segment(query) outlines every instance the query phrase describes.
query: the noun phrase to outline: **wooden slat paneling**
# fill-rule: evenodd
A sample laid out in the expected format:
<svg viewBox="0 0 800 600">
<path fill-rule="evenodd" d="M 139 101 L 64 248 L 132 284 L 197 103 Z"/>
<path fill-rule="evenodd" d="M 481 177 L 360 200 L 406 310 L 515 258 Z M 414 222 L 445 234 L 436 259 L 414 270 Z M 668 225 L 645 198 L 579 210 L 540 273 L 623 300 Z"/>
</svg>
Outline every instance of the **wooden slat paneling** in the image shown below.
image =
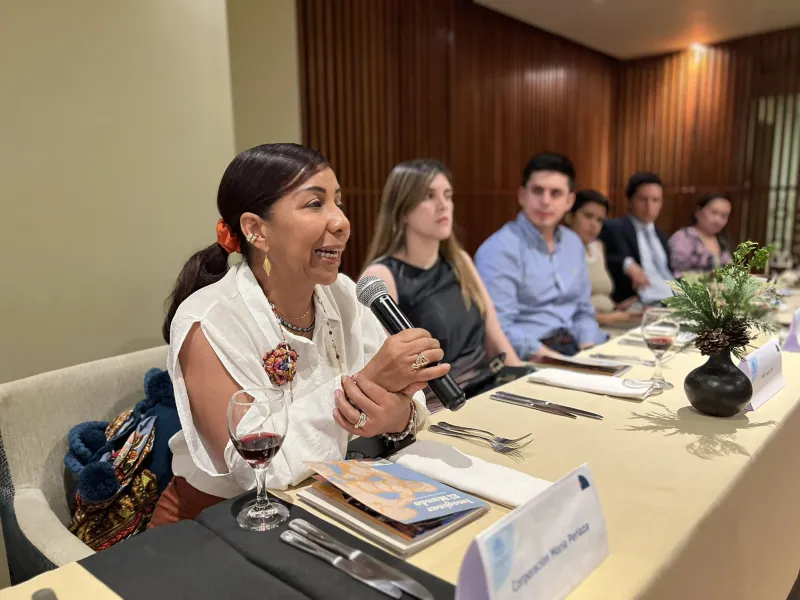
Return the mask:
<svg viewBox="0 0 800 600">
<path fill-rule="evenodd" d="M 618 63 L 612 59 L 463 0 L 298 0 L 304 142 L 328 155 L 342 185 L 353 229 L 342 271 L 357 276 L 372 233 L 384 180 L 396 162 L 417 157 L 434 157 L 446 162 L 453 171 L 457 206 L 456 227 L 470 252 L 517 211 L 516 191 L 523 166 L 533 153 L 547 149 L 562 152 L 574 159 L 581 184 L 608 191 L 612 161 L 609 157 Z"/>
<path fill-rule="evenodd" d="M 453 128 L 452 165 L 457 204 L 456 220 L 465 228 L 464 243 L 470 252 L 518 211 L 516 193 L 524 164 L 536 152 L 550 150 L 566 154 L 575 162 L 580 185 L 607 191 L 609 187 L 612 107 L 617 62 L 610 58 L 468 2 L 458 2 L 453 27 L 456 44 L 452 120 Z"/>
<path fill-rule="evenodd" d="M 385 178 L 396 162 L 417 157 L 436 157 L 449 165 L 454 175 L 457 230 L 470 253 L 517 211 L 516 193 L 523 164 L 537 151 L 551 150 L 567 154 L 576 164 L 579 186 L 596 188 L 610 195 L 613 215 L 625 212 L 624 185 L 635 170 L 656 170 L 666 182 L 666 205 L 659 224 L 669 232 L 688 224 L 698 197 L 715 189 L 730 194 L 735 207 L 729 228 L 732 237 L 800 245 L 798 178 L 800 115 L 800 29 L 782 31 L 668 55 L 621 62 L 481 7 L 468 0 L 297 0 L 300 51 L 304 142 L 322 151 L 331 161 L 343 187 L 353 230 L 342 271 L 357 276 L 369 243 Z"/>
<path fill-rule="evenodd" d="M 800 28 L 751 37 L 660 57 L 652 57 L 621 63 L 619 81 L 621 100 L 617 105 L 616 122 L 618 130 L 614 139 L 623 146 L 615 151 L 613 203 L 615 214 L 625 212 L 624 186 L 628 176 L 637 170 L 654 170 L 666 181 L 666 205 L 659 224 L 670 232 L 689 223 L 698 197 L 715 190 L 730 194 L 735 207 L 728 230 L 733 238 L 800 246 L 800 238 L 782 224 L 787 221 L 800 228 L 798 213 L 798 161 L 793 158 L 800 148 L 794 129 L 799 120 L 796 100 L 800 91 Z M 642 85 L 654 68 L 659 77 Z M 646 123 L 641 115 L 650 114 Z"/>
</svg>

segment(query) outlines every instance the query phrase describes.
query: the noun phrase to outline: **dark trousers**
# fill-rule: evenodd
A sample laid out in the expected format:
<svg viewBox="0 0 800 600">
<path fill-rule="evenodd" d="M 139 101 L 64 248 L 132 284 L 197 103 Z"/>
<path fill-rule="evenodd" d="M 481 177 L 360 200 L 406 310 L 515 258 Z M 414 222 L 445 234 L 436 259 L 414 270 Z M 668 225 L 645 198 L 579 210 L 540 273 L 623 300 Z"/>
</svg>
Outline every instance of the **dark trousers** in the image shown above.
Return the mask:
<svg viewBox="0 0 800 600">
<path fill-rule="evenodd" d="M 573 356 L 578 353 L 580 349 L 577 341 L 571 333 L 565 329 L 559 329 L 551 335 L 544 339 L 540 340 L 547 347 L 566 356 Z"/>
</svg>

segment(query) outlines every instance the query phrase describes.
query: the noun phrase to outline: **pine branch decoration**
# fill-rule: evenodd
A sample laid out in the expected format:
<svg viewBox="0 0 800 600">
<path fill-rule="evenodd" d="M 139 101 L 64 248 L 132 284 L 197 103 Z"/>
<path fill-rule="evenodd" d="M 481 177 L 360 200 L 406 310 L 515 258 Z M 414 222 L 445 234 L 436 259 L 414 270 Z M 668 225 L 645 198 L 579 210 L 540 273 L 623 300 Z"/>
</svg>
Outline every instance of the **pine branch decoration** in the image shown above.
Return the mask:
<svg viewBox="0 0 800 600">
<path fill-rule="evenodd" d="M 776 287 L 752 276 L 750 271 L 761 269 L 766 266 L 772 247 L 759 247 L 758 243 L 748 241 L 739 245 L 733 254 L 733 262 L 715 271 L 707 278 L 692 280 L 681 279 L 670 283 L 675 295 L 665 300 L 666 305 L 673 309 L 683 328 L 699 335 L 694 343 L 704 355 L 715 355 L 727 350 L 739 358 L 744 357 L 744 350 L 759 332 L 774 332 L 777 326 L 770 318 L 771 311 L 778 299 Z"/>
</svg>

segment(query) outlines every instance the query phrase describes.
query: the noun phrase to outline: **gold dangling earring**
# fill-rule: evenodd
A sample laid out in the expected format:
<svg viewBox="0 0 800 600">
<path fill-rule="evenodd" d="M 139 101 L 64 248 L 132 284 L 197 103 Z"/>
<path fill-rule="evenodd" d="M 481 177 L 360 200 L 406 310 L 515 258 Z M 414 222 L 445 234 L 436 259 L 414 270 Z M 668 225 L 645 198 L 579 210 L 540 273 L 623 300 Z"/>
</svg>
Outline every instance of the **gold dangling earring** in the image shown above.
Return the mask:
<svg viewBox="0 0 800 600">
<path fill-rule="evenodd" d="M 272 268 L 271 262 L 267 256 L 266 255 L 263 263 L 263 267 L 265 272 L 267 276 L 269 276 Z"/>
</svg>

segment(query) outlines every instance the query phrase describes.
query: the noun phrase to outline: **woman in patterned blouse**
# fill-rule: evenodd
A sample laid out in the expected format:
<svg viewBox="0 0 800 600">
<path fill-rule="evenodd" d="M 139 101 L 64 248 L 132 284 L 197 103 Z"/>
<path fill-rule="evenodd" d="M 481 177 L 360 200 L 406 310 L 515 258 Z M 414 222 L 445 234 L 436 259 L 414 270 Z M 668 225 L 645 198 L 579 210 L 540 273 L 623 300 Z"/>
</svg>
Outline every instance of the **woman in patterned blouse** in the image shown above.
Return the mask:
<svg viewBox="0 0 800 600">
<path fill-rule="evenodd" d="M 721 194 L 710 194 L 700 199 L 691 225 L 683 228 L 673 234 L 669 241 L 672 266 L 677 277 L 692 272 L 709 272 L 732 261 L 731 245 L 725 231 L 732 207 L 730 199 Z"/>
</svg>

